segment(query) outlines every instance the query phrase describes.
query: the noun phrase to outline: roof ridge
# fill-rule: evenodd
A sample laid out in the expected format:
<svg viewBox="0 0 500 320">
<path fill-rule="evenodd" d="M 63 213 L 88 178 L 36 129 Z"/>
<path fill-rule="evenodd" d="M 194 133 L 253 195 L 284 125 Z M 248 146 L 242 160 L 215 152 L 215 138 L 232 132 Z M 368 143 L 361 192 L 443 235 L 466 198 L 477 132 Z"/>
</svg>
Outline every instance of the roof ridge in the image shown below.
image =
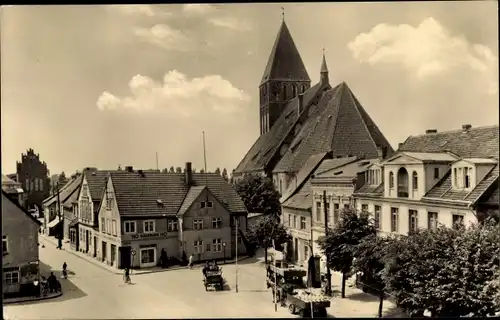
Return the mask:
<svg viewBox="0 0 500 320">
<path fill-rule="evenodd" d="M 483 126 L 475 127 L 470 127 L 472 128 L 468 129 L 468 132 L 473 131 L 475 131 L 485 129 L 490 129 L 495 128 L 495 127 L 500 129 L 500 125 L 496 124 L 494 125 Z M 456 133 L 461 132 L 464 130 L 462 129 L 452 129 L 454 130 L 441 131 L 435 132 L 437 133 L 432 133 L 432 136 L 440 135 L 445 134 Z M 429 135 L 430 134 L 422 133 L 424 134 L 412 135 L 408 136 L 408 137 L 405 141 L 409 139 L 409 138 L 413 138 L 425 136 Z"/>
</svg>

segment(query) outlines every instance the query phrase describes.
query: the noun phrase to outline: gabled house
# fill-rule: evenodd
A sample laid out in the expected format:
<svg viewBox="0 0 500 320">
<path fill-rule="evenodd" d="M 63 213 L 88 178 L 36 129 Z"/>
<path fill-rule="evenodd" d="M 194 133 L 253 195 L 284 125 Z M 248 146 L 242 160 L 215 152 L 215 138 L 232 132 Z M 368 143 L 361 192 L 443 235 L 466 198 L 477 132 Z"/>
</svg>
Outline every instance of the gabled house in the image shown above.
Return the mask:
<svg viewBox="0 0 500 320">
<path fill-rule="evenodd" d="M 20 205 L 24 207 L 27 197 L 27 195 L 22 188 L 22 184 L 18 182 L 13 179 L 12 179 L 7 175 L 3 175 L 2 173 L 2 190 L 8 194 L 11 199 L 16 199 L 19 203 Z"/>
<path fill-rule="evenodd" d="M 33 282 L 38 279 L 39 269 L 39 259 L 38 242 L 39 230 L 41 223 L 23 208 L 15 199 L 11 199 L 6 192 L 2 190 L 2 197 L 1 201 L 2 209 L 2 247 L 3 255 L 2 259 L 3 287 L 3 295 L 18 294 L 32 294 L 34 287 Z"/>
<path fill-rule="evenodd" d="M 246 232 L 247 214 L 245 205 L 232 186 L 217 173 L 192 173 L 191 163 L 187 163 L 185 173 L 165 173 L 156 171 L 130 170 L 109 172 L 98 215 L 99 230 L 96 234 L 98 246 L 96 251 L 98 259 L 117 268 L 132 267 L 142 268 L 156 266 L 163 251 L 169 257 L 182 258 L 183 252 L 188 256 L 193 254 L 194 261 L 199 261 L 228 258 L 234 255 L 237 249 L 239 254 L 245 254 L 244 236 Z M 236 243 L 236 231 L 240 240 Z M 234 224 L 238 220 L 238 231 Z"/>
<path fill-rule="evenodd" d="M 396 234 L 406 234 L 420 228 L 435 228 L 439 223 L 451 228 L 456 223 L 470 224 L 478 221 L 478 210 L 499 210 L 491 203 L 483 206 L 481 202 L 487 201 L 498 184 L 498 141 L 499 126 L 472 128 L 465 124 L 462 129 L 453 131 L 439 133 L 435 130 L 427 130 L 425 135 L 410 137 L 400 146 L 398 152 L 383 162 L 383 181 L 374 185 L 367 183 L 355 191 L 358 209 L 364 209 L 379 216 L 380 234 L 398 233 Z"/>
</svg>

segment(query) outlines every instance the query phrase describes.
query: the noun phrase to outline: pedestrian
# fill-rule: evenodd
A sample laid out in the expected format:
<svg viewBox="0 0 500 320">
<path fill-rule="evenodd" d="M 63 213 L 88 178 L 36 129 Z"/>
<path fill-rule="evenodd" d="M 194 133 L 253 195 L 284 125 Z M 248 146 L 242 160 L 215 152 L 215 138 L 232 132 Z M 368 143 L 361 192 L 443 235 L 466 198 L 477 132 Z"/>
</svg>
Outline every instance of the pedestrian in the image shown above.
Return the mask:
<svg viewBox="0 0 500 320">
<path fill-rule="evenodd" d="M 124 271 L 124 282 L 130 284 L 131 282 L 130 276 L 130 272 L 129 268 L 125 268 Z"/>
<path fill-rule="evenodd" d="M 50 292 L 54 292 L 56 289 L 57 283 L 56 285 L 57 280 L 53 272 L 51 272 L 51 273 L 47 280 Z"/>
<path fill-rule="evenodd" d="M 190 254 L 189 258 L 188 267 L 191 268 L 192 268 L 193 262 L 193 254 Z"/>
</svg>

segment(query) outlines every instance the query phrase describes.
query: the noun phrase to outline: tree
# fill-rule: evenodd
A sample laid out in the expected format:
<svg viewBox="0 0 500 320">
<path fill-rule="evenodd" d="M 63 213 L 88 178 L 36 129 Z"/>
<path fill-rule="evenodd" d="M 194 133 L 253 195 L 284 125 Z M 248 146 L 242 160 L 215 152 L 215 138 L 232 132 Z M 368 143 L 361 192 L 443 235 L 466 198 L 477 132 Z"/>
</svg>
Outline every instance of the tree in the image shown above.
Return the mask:
<svg viewBox="0 0 500 320">
<path fill-rule="evenodd" d="M 248 242 L 255 248 L 263 248 L 265 252 L 265 263 L 267 264 L 268 261 L 267 256 L 267 251 L 269 247 L 273 247 L 271 246 L 274 239 L 276 248 L 281 248 L 282 244 L 286 243 L 291 240 L 291 236 L 288 233 L 287 229 L 280 223 L 278 218 L 272 215 L 262 216 L 257 220 L 255 224 L 251 225 L 248 229 L 247 236 Z"/>
<path fill-rule="evenodd" d="M 164 170 L 163 168 L 161 172 L 164 173 L 168 173 L 168 169 L 166 168 L 164 168 Z"/>
<path fill-rule="evenodd" d="M 175 171 L 174 166 L 171 166 L 169 170 L 169 173 L 175 173 Z"/>
<path fill-rule="evenodd" d="M 353 271 L 361 274 L 361 283 L 363 290 L 376 291 L 379 295 L 379 317 L 382 317 L 385 284 L 382 278 L 382 274 L 385 268 L 385 263 L 386 253 L 389 246 L 391 244 L 392 238 L 386 237 L 380 237 L 375 234 L 370 234 L 362 239 L 354 250 Z"/>
<path fill-rule="evenodd" d="M 421 316 L 427 309 L 433 317 L 457 317 L 470 315 L 478 317 L 484 317 L 499 311 L 499 306 L 495 302 L 495 278 L 499 272 L 500 256 L 500 226 L 487 223 L 482 226 L 480 224 L 454 229 L 441 226 L 433 230 L 420 230 L 408 236 L 394 241 L 390 246 L 383 277 L 387 287 L 395 299 L 398 306 L 404 309 L 412 316 Z"/>
<path fill-rule="evenodd" d="M 278 218 L 281 214 L 281 209 L 280 196 L 279 192 L 275 190 L 274 185 L 271 179 L 257 174 L 248 174 L 235 184 L 235 190 L 242 199 L 245 204 L 248 211 L 252 213 L 262 213 L 265 215 L 274 215 Z"/>
<path fill-rule="evenodd" d="M 220 175 L 221 175 L 221 171 L 219 167 L 217 167 L 215 171 L 215 173 L 219 174 Z"/>
<path fill-rule="evenodd" d="M 177 167 L 176 169 L 176 173 L 182 173 L 182 168 L 181 167 Z"/>
<path fill-rule="evenodd" d="M 226 168 L 224 168 L 222 172 L 222 174 L 221 174 L 225 181 L 226 180 L 228 183 L 229 181 L 228 174 Z"/>
<path fill-rule="evenodd" d="M 58 177 L 58 182 L 61 184 L 65 184 L 67 180 L 66 176 L 64 172 L 64 170 Z"/>
<path fill-rule="evenodd" d="M 192 168 L 192 173 L 196 173 L 196 169 L 194 168 Z M 202 168 L 200 172 L 203 173 L 203 169 Z"/>
<path fill-rule="evenodd" d="M 354 254 L 357 246 L 365 237 L 376 234 L 376 230 L 367 213 L 359 213 L 352 209 L 343 209 L 341 213 L 341 219 L 335 228 L 328 230 L 325 237 L 317 241 L 326 258 L 329 268 L 342 273 L 342 287 L 341 296 L 345 299 L 345 283 L 352 269 Z"/>
</svg>

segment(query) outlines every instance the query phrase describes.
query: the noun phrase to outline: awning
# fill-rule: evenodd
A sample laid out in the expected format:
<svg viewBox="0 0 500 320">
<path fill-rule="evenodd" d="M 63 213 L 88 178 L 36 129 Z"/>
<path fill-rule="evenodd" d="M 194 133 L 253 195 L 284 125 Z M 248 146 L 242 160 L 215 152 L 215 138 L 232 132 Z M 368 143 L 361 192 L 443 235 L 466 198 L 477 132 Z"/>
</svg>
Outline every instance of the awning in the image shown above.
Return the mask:
<svg viewBox="0 0 500 320">
<path fill-rule="evenodd" d="M 49 221 L 48 228 L 53 228 L 59 224 L 59 223 L 63 221 L 62 218 L 60 221 L 59 218 L 55 218 L 55 219 L 50 222 Z"/>
</svg>

